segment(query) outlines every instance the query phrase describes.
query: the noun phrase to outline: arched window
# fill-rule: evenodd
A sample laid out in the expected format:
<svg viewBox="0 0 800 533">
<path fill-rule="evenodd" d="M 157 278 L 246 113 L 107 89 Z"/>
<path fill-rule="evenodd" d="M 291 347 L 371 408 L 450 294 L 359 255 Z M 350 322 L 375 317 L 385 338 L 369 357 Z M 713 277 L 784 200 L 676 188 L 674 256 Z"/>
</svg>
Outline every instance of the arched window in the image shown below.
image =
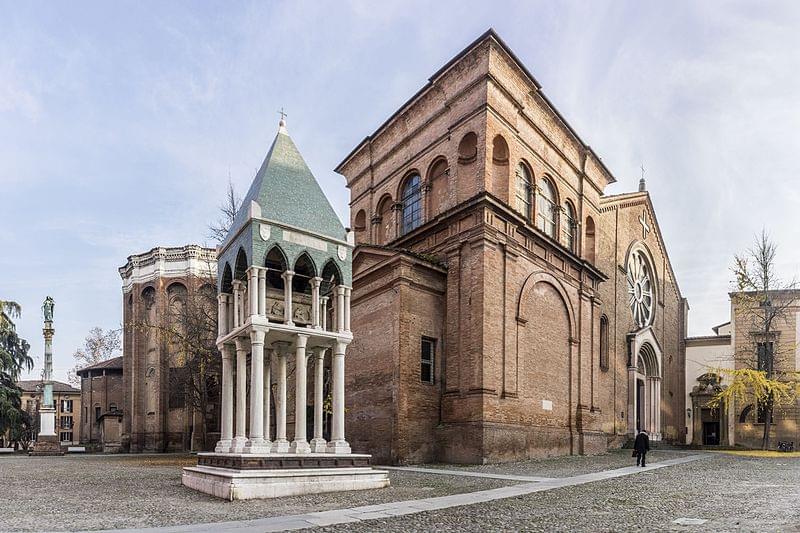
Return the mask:
<svg viewBox="0 0 800 533">
<path fill-rule="evenodd" d="M 515 201 L 515 209 L 525 217 L 529 222 L 531 219 L 531 206 L 532 184 L 531 174 L 528 169 L 523 163 L 519 163 L 516 170 Z"/>
<path fill-rule="evenodd" d="M 753 408 L 753 404 L 750 404 L 745 407 L 741 412 L 739 418 L 739 423 L 746 423 L 748 415 L 752 412 Z"/>
<path fill-rule="evenodd" d="M 265 262 L 265 266 L 267 270 L 266 275 L 266 281 L 267 287 L 283 291 L 284 287 L 283 273 L 287 270 L 287 261 L 280 247 L 275 244 L 270 250 L 266 256 Z"/>
<path fill-rule="evenodd" d="M 237 254 L 234 272 L 234 279 L 235 279 L 247 282 L 248 259 L 246 254 L 243 248 L 240 248 Z"/>
<path fill-rule="evenodd" d="M 403 187 L 401 196 L 402 210 L 401 230 L 404 235 L 420 226 L 422 219 L 421 186 L 420 176 L 417 174 L 412 174 L 406 181 Z"/>
<path fill-rule="evenodd" d="M 324 266 L 322 272 L 322 280 L 320 288 L 320 297 L 328 299 L 324 309 L 324 324 L 326 329 L 331 331 L 335 329 L 336 319 L 335 321 L 336 305 L 334 288 L 342 283 L 342 278 L 340 270 L 333 260 L 329 260 Z"/>
<path fill-rule="evenodd" d="M 226 262 L 223 271 L 222 279 L 220 288 L 222 293 L 228 294 L 232 293 L 232 272 L 230 264 Z"/>
<path fill-rule="evenodd" d="M 592 217 L 587 217 L 585 226 L 584 253 L 585 259 L 591 263 L 595 263 L 595 248 L 596 244 L 595 225 Z"/>
<path fill-rule="evenodd" d="M 575 216 L 575 210 L 570 202 L 568 201 L 564 203 L 563 212 L 563 218 L 561 222 L 562 242 L 569 250 L 575 252 L 577 222 Z"/>
<path fill-rule="evenodd" d="M 601 370 L 607 371 L 609 369 L 608 338 L 608 318 L 603 314 L 600 319 L 600 327 L 599 346 L 600 356 L 599 363 Z"/>
<path fill-rule="evenodd" d="M 547 179 L 541 179 L 537 205 L 537 227 L 547 235 L 552 238 L 556 238 L 557 217 L 557 207 L 555 190 L 551 182 Z"/>
<path fill-rule="evenodd" d="M 294 273 L 292 280 L 292 290 L 294 294 L 301 294 L 299 293 L 311 294 L 312 290 L 310 280 L 317 275 L 313 262 L 307 253 L 303 253 L 296 261 L 293 269 Z"/>
</svg>

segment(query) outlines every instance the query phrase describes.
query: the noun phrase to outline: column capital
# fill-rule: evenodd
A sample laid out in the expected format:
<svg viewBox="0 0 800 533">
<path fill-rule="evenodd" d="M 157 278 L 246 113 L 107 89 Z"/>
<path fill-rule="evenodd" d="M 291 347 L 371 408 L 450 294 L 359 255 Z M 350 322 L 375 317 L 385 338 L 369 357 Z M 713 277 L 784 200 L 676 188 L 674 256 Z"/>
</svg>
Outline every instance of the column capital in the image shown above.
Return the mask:
<svg viewBox="0 0 800 533">
<path fill-rule="evenodd" d="M 291 270 L 285 270 L 281 275 L 284 279 L 288 278 L 290 279 L 294 276 L 295 272 Z"/>
<path fill-rule="evenodd" d="M 319 287 L 324 278 L 319 277 L 313 277 L 309 279 L 312 286 L 313 287 Z"/>
<path fill-rule="evenodd" d="M 251 344 L 258 344 L 263 345 L 265 340 L 266 331 L 261 329 L 251 330 L 250 334 Z"/>
<path fill-rule="evenodd" d="M 248 350 L 248 346 L 247 346 L 249 339 L 242 337 L 238 337 L 234 339 L 234 341 L 237 353 L 241 352 L 245 352 Z"/>
<path fill-rule="evenodd" d="M 307 344 L 308 338 L 309 340 L 309 335 L 303 334 L 298 334 L 300 333 L 296 334 L 297 342 L 297 347 L 300 348 L 305 348 Z"/>
<path fill-rule="evenodd" d="M 287 341 L 274 341 L 271 345 L 274 352 L 280 357 L 285 357 L 288 355 L 288 351 L 291 344 Z"/>
<path fill-rule="evenodd" d="M 232 282 L 232 285 L 234 289 L 241 288 L 245 284 L 242 280 L 236 279 L 235 278 Z"/>
</svg>

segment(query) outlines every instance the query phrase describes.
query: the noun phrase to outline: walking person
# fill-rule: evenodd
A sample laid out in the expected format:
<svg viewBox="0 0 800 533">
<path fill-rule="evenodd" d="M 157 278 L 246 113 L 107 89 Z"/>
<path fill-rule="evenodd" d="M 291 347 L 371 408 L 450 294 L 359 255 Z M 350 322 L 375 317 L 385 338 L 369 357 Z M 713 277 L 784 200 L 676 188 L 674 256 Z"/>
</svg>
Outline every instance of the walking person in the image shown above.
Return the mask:
<svg viewBox="0 0 800 533">
<path fill-rule="evenodd" d="M 637 436 L 634 443 L 634 454 L 637 458 L 637 466 L 644 467 L 646 466 L 646 453 L 650 450 L 649 441 L 649 437 L 643 429 Z"/>
</svg>

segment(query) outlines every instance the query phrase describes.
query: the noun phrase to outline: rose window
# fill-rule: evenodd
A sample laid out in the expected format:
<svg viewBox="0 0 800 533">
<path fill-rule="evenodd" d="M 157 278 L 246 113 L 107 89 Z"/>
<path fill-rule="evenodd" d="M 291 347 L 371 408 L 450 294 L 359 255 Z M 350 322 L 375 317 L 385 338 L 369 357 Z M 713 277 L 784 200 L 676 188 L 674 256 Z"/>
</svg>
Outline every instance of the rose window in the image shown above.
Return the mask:
<svg viewBox="0 0 800 533">
<path fill-rule="evenodd" d="M 650 268 L 643 255 L 639 252 L 635 252 L 630 256 L 627 272 L 627 285 L 629 301 L 629 305 L 635 323 L 638 328 L 642 328 L 651 324 L 654 312 L 654 289 L 652 281 L 652 276 Z"/>
</svg>

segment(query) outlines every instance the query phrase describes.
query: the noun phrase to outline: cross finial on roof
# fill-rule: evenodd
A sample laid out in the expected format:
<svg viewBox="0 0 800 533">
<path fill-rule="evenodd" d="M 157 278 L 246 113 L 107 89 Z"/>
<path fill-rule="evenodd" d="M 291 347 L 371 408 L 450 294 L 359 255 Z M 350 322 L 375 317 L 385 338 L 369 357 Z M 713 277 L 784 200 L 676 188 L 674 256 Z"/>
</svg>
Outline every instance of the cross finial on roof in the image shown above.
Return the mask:
<svg viewBox="0 0 800 533">
<path fill-rule="evenodd" d="M 278 113 L 281 116 L 279 124 L 279 133 L 283 133 L 288 135 L 288 132 L 286 128 L 286 119 L 287 115 L 282 107 Z"/>
<path fill-rule="evenodd" d="M 641 177 L 639 183 L 639 192 L 643 192 L 646 190 L 645 173 L 645 168 L 642 163 L 641 167 L 640 165 L 641 171 Z"/>
</svg>

